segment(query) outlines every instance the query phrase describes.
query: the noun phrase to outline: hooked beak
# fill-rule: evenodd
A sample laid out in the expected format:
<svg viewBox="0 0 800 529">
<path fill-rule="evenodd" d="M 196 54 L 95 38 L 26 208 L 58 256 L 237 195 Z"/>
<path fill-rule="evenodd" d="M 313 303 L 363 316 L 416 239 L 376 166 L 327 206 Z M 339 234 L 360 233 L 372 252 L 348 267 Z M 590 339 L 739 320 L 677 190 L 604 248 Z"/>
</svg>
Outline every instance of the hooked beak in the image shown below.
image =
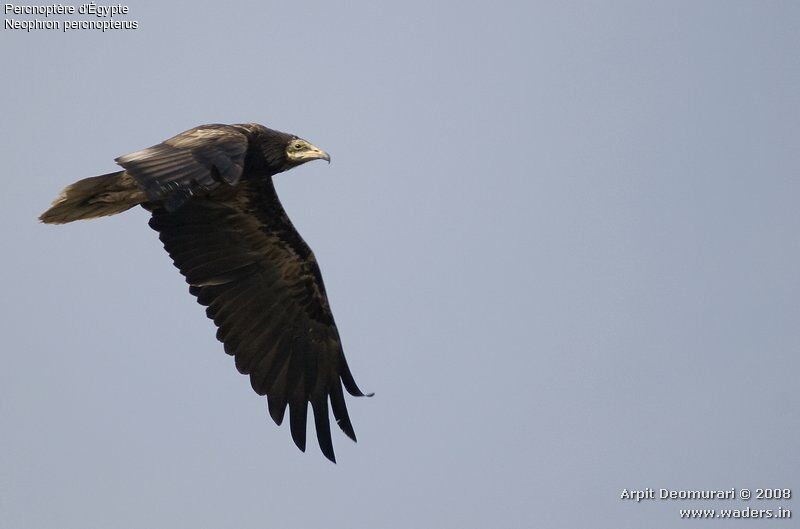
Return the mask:
<svg viewBox="0 0 800 529">
<path fill-rule="evenodd" d="M 302 153 L 302 160 L 308 161 L 318 159 L 326 160 L 330 164 L 331 157 L 328 153 L 317 147 L 311 144 L 310 143 L 306 151 Z"/>
</svg>

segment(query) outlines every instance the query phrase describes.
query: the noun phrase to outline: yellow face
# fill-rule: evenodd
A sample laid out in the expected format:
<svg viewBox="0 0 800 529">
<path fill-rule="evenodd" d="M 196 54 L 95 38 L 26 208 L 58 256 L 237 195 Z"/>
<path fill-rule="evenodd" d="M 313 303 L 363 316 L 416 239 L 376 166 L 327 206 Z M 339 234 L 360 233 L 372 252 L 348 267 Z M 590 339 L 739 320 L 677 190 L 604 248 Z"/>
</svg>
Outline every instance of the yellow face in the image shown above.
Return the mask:
<svg viewBox="0 0 800 529">
<path fill-rule="evenodd" d="M 298 164 L 304 163 L 316 159 L 324 159 L 330 163 L 330 158 L 329 154 L 315 146 L 305 140 L 299 138 L 295 138 L 290 141 L 286 149 L 286 154 L 288 159 L 291 163 Z"/>
</svg>

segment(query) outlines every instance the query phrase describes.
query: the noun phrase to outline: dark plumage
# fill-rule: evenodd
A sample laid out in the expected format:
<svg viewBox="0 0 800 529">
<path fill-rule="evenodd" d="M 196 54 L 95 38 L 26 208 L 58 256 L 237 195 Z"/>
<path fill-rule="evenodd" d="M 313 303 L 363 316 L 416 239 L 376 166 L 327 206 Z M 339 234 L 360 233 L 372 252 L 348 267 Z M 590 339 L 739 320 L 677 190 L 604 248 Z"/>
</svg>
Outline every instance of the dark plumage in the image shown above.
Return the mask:
<svg viewBox="0 0 800 529">
<path fill-rule="evenodd" d="M 311 403 L 319 443 L 324 456 L 335 462 L 330 430 L 328 400 L 337 423 L 349 438 L 357 440 L 345 404 L 342 386 L 353 396 L 363 396 L 348 367 L 315 256 L 295 229 L 278 200 L 271 176 L 313 159 L 329 159 L 328 155 L 305 140 L 255 124 L 237 125 L 205 125 L 191 129 L 157 145 L 117 158 L 124 171 L 82 180 L 68 187 L 40 219 L 47 223 L 62 223 L 118 213 L 140 204 L 152 214 L 149 225 L 158 232 L 163 245 L 190 286 L 190 290 L 218 327 L 217 336 L 241 373 L 248 374 L 254 391 L 267 397 L 269 414 L 280 426 L 288 406 L 291 435 L 296 445 L 305 451 L 307 410 Z"/>
</svg>

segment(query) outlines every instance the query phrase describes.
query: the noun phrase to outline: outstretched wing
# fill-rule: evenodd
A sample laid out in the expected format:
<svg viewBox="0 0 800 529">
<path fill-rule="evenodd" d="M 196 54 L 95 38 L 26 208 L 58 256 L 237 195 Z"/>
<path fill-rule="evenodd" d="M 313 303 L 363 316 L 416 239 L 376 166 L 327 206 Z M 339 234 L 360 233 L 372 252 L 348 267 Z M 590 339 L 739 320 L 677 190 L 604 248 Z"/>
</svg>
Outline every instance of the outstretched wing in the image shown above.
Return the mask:
<svg viewBox="0 0 800 529">
<path fill-rule="evenodd" d="M 356 437 L 346 408 L 342 386 L 353 396 L 363 396 L 347 365 L 315 257 L 291 224 L 277 200 L 270 181 L 258 184 L 242 183 L 237 194 L 223 200 L 193 199 L 175 211 L 153 206 L 150 226 L 159 232 L 161 241 L 190 286 L 190 291 L 206 309 L 207 314 L 218 327 L 217 338 L 224 343 L 225 351 L 234 357 L 239 372 L 250 375 L 252 387 L 258 394 L 267 396 L 270 415 L 280 426 L 288 404 L 291 434 L 296 445 L 304 452 L 306 441 L 306 423 L 308 404 L 312 405 L 318 441 L 325 456 L 335 462 L 330 430 L 328 400 L 339 427 L 355 442 Z"/>
<path fill-rule="evenodd" d="M 151 201 L 164 201 L 167 210 L 175 210 L 193 196 L 213 190 L 222 183 L 234 185 L 241 179 L 248 142 L 246 136 L 231 126 L 225 125 L 204 125 L 184 132 L 157 145 L 119 157 L 115 161 L 134 177 Z"/>
</svg>

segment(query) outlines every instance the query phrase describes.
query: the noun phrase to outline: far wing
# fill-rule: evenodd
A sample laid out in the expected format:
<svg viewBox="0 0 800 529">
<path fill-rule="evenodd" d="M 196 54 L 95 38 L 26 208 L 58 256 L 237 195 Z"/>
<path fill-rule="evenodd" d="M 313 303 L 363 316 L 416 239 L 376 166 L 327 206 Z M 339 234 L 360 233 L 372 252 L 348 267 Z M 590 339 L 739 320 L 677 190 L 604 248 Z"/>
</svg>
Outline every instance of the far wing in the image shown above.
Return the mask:
<svg viewBox="0 0 800 529">
<path fill-rule="evenodd" d="M 175 210 L 193 196 L 212 190 L 222 183 L 233 185 L 239 182 L 243 171 L 248 142 L 246 136 L 234 128 L 226 125 L 204 125 L 184 132 L 157 145 L 119 157 L 115 160 L 131 175 L 144 190 L 149 201 L 164 201 L 167 210 Z"/>
</svg>

